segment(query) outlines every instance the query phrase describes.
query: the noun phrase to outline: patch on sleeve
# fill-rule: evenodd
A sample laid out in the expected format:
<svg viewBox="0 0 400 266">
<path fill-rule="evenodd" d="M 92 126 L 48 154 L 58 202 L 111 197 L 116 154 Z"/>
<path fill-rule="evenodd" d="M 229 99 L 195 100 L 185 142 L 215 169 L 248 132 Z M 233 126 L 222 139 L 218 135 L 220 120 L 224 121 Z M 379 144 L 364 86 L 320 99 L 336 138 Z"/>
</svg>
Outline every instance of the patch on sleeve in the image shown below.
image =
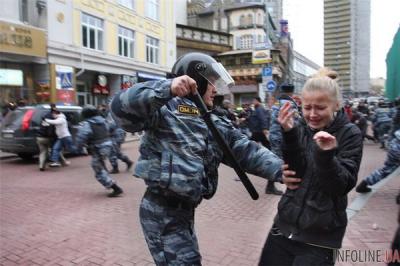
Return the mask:
<svg viewBox="0 0 400 266">
<path fill-rule="evenodd" d="M 199 111 L 198 108 L 192 106 L 186 105 L 178 105 L 178 112 L 181 113 L 191 115 L 197 115 L 195 116 L 199 115 Z"/>
</svg>

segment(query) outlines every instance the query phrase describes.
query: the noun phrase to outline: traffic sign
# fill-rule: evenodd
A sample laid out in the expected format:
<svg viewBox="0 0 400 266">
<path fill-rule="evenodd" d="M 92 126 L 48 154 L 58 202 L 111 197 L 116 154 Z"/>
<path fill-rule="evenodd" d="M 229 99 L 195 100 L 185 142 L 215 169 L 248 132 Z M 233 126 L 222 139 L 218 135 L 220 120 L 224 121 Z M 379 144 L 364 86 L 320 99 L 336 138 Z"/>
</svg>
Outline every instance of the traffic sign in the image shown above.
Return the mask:
<svg viewBox="0 0 400 266">
<path fill-rule="evenodd" d="M 262 70 L 262 76 L 264 77 L 268 76 L 272 76 L 272 67 L 268 66 L 269 67 L 264 67 Z"/>
<path fill-rule="evenodd" d="M 266 86 L 268 91 L 274 91 L 276 87 L 277 84 L 276 83 L 274 80 L 270 80 L 270 82 L 269 80 Z"/>
</svg>

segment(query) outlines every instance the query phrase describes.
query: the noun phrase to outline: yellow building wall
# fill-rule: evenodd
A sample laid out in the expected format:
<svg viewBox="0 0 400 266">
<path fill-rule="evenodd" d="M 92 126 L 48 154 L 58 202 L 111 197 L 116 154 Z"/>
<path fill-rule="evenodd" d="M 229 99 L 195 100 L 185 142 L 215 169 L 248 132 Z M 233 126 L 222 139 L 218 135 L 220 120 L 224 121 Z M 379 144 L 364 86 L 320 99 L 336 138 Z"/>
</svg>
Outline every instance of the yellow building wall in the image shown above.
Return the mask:
<svg viewBox="0 0 400 266">
<path fill-rule="evenodd" d="M 74 44 L 80 47 L 82 46 L 81 33 L 81 13 L 84 12 L 104 20 L 104 52 L 108 54 L 118 56 L 118 24 L 135 32 L 135 42 L 134 59 L 138 61 L 146 62 L 146 36 L 150 36 L 159 39 L 159 49 L 160 57 L 159 66 L 166 66 L 167 50 L 166 41 L 176 37 L 170 35 L 174 31 L 175 23 L 167 23 L 167 19 L 173 19 L 173 0 L 159 0 L 159 22 L 145 17 L 145 10 L 146 0 L 135 0 L 135 9 L 131 10 L 118 4 L 117 0 L 74 0 L 73 22 L 74 32 Z"/>
</svg>

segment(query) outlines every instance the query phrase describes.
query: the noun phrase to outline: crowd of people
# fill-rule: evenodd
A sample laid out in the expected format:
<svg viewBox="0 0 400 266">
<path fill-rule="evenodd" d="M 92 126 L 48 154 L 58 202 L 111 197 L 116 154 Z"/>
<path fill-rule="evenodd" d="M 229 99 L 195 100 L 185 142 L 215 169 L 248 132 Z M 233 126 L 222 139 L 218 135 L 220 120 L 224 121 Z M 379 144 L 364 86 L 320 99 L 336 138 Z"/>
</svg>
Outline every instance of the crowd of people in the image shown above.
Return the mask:
<svg viewBox="0 0 400 266">
<path fill-rule="evenodd" d="M 156 265 L 201 265 L 201 256 L 194 227 L 195 219 L 195 210 L 202 201 L 213 197 L 218 187 L 218 166 L 222 163 L 232 166 L 219 145 L 213 132 L 204 121 L 203 115 L 209 115 L 244 170 L 267 180 L 265 194 L 282 195 L 278 204 L 278 209 L 260 257 L 259 265 L 335 265 L 334 253 L 341 247 L 347 224 L 347 195 L 356 185 L 362 156 L 364 139 L 379 143 L 388 153 L 384 166 L 365 178 L 355 189 L 360 193 L 371 192 L 370 186 L 380 181 L 400 166 L 400 97 L 393 104 L 381 100 L 376 104 L 369 104 L 363 100 L 354 105 L 349 101 L 342 101 L 337 73 L 324 67 L 307 80 L 298 96 L 293 85 L 285 83 L 280 86 L 278 95 L 265 106 L 258 97 L 236 109 L 229 100 L 224 100 L 221 106 L 214 106 L 217 88 L 230 87 L 234 81 L 223 66 L 208 55 L 197 53 L 188 53 L 177 60 L 172 68 L 171 79 L 139 83 L 115 96 L 109 106 L 85 106 L 82 111 L 83 121 L 75 138 L 71 137 L 65 116 L 52 104 L 49 113 L 44 116 L 36 139 L 40 149 L 39 169 L 44 172 L 47 164 L 52 167 L 66 166 L 70 163 L 64 158 L 62 151 L 67 150 L 71 153 L 79 153 L 85 146 L 92 157 L 91 165 L 99 183 L 113 191 L 108 195 L 115 198 L 124 192 L 109 175 L 119 173 L 118 160 L 123 161 L 129 171 L 134 163 L 120 150 L 126 133 L 144 131 L 139 149 L 140 157 L 135 167 L 134 175 L 144 180 L 147 187 L 140 205 L 140 221 L 148 247 Z M 199 107 L 198 94 L 209 112 L 204 114 Z M 275 187 L 275 181 L 286 185 L 284 193 Z M 107 159 L 113 168 L 108 170 L 105 163 Z"/>
</svg>

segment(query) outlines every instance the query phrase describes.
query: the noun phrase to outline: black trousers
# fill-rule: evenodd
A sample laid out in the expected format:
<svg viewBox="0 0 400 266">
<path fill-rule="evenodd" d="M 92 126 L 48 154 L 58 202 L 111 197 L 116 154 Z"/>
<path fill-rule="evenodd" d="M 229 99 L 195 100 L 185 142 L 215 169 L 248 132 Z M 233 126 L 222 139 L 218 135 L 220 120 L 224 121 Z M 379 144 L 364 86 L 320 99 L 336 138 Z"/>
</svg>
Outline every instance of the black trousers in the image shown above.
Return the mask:
<svg viewBox="0 0 400 266">
<path fill-rule="evenodd" d="M 324 248 L 310 245 L 296 241 L 291 240 L 280 234 L 274 234 L 273 228 L 269 234 L 263 249 L 259 263 L 259 266 L 317 266 L 334 265 L 334 254 L 335 250 L 333 249 Z"/>
</svg>

